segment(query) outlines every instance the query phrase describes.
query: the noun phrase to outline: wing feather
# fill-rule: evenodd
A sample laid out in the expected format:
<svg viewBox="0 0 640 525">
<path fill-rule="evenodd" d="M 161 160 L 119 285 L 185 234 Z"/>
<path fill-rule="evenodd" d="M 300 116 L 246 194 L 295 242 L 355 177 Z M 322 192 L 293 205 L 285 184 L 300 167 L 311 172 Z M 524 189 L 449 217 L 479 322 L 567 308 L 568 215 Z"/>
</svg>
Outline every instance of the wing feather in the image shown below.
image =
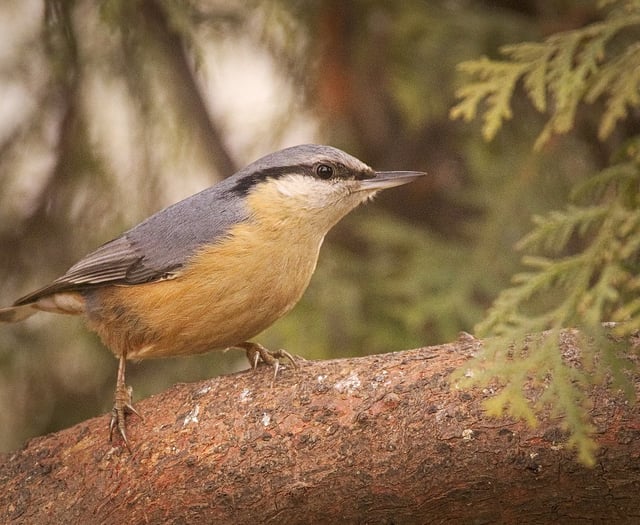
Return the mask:
<svg viewBox="0 0 640 525">
<path fill-rule="evenodd" d="M 18 306 L 35 302 L 46 296 L 61 292 L 83 291 L 90 288 L 112 284 L 132 285 L 168 279 L 176 276 L 192 255 L 203 245 L 214 243 L 225 237 L 232 226 L 248 218 L 249 214 L 241 199 L 233 198 L 233 191 L 245 172 L 240 172 L 234 176 L 226 179 L 218 184 L 160 211 L 115 239 L 103 245 L 76 263 L 63 275 L 48 285 L 19 299 L 13 305 Z"/>
<path fill-rule="evenodd" d="M 177 267 L 168 267 L 154 268 L 145 263 L 145 257 L 125 235 L 105 244 L 76 263 L 63 275 L 48 285 L 21 298 L 13 304 L 17 306 L 34 302 L 43 297 L 51 294 L 68 291 L 78 291 L 92 287 L 108 284 L 135 284 L 168 278 Z"/>
<path fill-rule="evenodd" d="M 137 252 L 127 238 L 123 236 L 107 243 L 88 255 L 70 268 L 65 274 L 52 283 L 65 282 L 80 284 L 86 283 L 91 284 L 96 284 L 124 279 L 126 278 L 128 269 L 142 259 L 143 255 Z"/>
</svg>

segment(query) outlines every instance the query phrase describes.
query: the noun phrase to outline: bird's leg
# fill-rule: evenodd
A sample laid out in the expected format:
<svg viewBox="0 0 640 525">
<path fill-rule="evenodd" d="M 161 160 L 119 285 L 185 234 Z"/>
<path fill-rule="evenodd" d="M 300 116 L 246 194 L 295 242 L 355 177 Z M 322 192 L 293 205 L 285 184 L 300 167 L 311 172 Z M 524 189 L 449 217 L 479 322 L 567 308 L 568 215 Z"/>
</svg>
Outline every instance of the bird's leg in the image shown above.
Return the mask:
<svg viewBox="0 0 640 525">
<path fill-rule="evenodd" d="M 260 360 L 274 368 L 273 382 L 276 378 L 280 367 L 280 359 L 285 359 L 295 368 L 297 368 L 296 358 L 284 349 L 281 349 L 274 351 L 269 350 L 258 343 L 252 342 L 245 342 L 236 346 L 245 350 L 247 358 L 252 368 L 256 368 Z"/>
<path fill-rule="evenodd" d="M 119 357 L 119 362 L 115 393 L 115 400 L 109 427 L 109 436 L 111 441 L 113 437 L 113 431 L 117 428 L 119 433 L 123 440 L 130 453 L 131 449 L 126 434 L 126 412 L 130 412 L 136 415 L 142 419 L 142 416 L 136 411 L 132 405 L 132 388 L 125 385 L 125 375 L 126 353 L 124 353 Z"/>
</svg>

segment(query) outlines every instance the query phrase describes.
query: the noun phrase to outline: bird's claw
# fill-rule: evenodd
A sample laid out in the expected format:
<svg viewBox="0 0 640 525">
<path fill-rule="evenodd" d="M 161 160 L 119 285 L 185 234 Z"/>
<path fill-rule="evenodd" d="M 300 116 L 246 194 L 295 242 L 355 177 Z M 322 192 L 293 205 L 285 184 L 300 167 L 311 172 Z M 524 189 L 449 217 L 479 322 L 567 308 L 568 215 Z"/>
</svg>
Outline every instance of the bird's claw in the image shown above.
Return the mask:
<svg viewBox="0 0 640 525">
<path fill-rule="evenodd" d="M 128 450 L 131 454 L 131 448 L 126 433 L 126 413 L 133 413 L 141 419 L 143 419 L 142 415 L 131 405 L 132 393 L 132 388 L 124 385 L 117 385 L 115 396 L 114 406 L 111 413 L 111 417 L 109 425 L 109 439 L 113 442 L 113 432 L 117 429 L 119 434 Z"/>
<path fill-rule="evenodd" d="M 251 342 L 247 342 L 237 346 L 244 349 L 251 368 L 256 369 L 261 359 L 266 364 L 273 367 L 274 373 L 271 386 L 273 386 L 280 368 L 280 360 L 283 359 L 287 360 L 294 368 L 298 367 L 295 357 L 284 349 L 281 349 L 273 351 L 266 348 L 258 343 Z"/>
</svg>

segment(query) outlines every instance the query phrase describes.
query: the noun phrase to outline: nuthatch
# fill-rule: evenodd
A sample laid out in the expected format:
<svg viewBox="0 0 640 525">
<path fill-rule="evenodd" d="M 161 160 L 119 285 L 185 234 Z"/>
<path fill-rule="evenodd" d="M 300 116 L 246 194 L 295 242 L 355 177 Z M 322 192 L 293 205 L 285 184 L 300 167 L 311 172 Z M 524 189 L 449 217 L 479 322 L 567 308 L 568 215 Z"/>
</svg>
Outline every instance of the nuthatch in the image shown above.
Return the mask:
<svg viewBox="0 0 640 525">
<path fill-rule="evenodd" d="M 116 427 L 126 444 L 125 412 L 137 413 L 131 404 L 131 391 L 125 384 L 125 359 L 141 359 L 195 354 L 231 347 L 244 348 L 254 368 L 259 358 L 277 368 L 278 358 L 294 359 L 285 351 L 270 352 L 261 345 L 247 341 L 292 309 L 304 292 L 315 269 L 320 247 L 327 232 L 346 214 L 380 190 L 405 184 L 424 174 L 420 172 L 377 172 L 359 160 L 333 147 L 318 145 L 299 145 L 267 155 L 219 183 L 155 214 L 83 258 L 52 283 L 17 300 L 12 307 L 0 309 L 0 322 L 14 322 L 23 320 L 39 311 L 84 315 L 87 323 L 119 359 L 114 406 L 110 426 L 110 437 Z"/>
</svg>

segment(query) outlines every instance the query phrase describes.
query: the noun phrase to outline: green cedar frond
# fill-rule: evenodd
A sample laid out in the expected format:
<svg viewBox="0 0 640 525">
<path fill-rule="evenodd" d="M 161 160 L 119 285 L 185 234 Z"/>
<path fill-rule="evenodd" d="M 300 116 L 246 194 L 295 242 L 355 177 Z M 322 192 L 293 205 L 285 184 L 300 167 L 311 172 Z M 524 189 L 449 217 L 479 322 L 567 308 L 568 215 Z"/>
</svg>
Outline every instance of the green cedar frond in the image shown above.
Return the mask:
<svg viewBox="0 0 640 525">
<path fill-rule="evenodd" d="M 606 24 L 595 24 L 584 29 L 567 32 L 552 36 L 547 40 L 547 44 L 550 49 L 547 53 L 548 59 L 548 73 L 546 79 L 547 86 L 553 97 L 555 104 L 555 108 L 543 130 L 536 141 L 534 148 L 539 149 L 546 143 L 553 133 L 565 133 L 570 130 L 573 124 L 577 107 L 587 89 L 588 83 L 598 68 L 598 64 L 604 56 L 604 49 L 606 43 L 617 30 Z"/>
<path fill-rule="evenodd" d="M 608 211 L 607 205 L 580 207 L 569 205 L 566 210 L 550 212 L 547 216 L 534 216 L 533 221 L 537 228 L 520 240 L 516 247 L 521 250 L 537 250 L 549 253 L 558 253 L 564 250 L 573 234 L 584 236 L 595 222 L 601 220 Z"/>
<path fill-rule="evenodd" d="M 640 43 L 632 43 L 620 56 L 603 65 L 585 98 L 585 102 L 592 103 L 601 96 L 606 97 L 606 110 L 602 117 L 598 132 L 599 138 L 604 139 L 610 135 L 618 121 L 626 117 L 629 108 L 634 108 L 640 106 Z"/>
<path fill-rule="evenodd" d="M 527 254 L 521 260 L 527 269 L 513 277 L 513 286 L 500 293 L 475 332 L 487 338 L 483 350 L 469 362 L 463 378 L 460 370 L 453 376 L 458 385 L 485 385 L 496 381 L 502 388 L 485 404 L 490 415 L 508 414 L 534 424 L 536 415 L 544 406 L 561 416 L 569 435 L 567 445 L 576 448 L 581 461 L 592 466 L 596 446 L 588 413 L 587 387 L 605 379 L 631 397 L 634 391 L 625 371 L 634 365 L 620 353 L 617 344 L 640 330 L 640 152 L 640 137 L 631 137 L 614 158 L 612 164 L 573 190 L 570 203 L 563 209 L 533 218 L 534 228 L 516 247 Z M 611 44 L 622 31 L 640 24 L 640 0 L 602 0 L 599 5 L 611 9 L 606 19 L 583 28 L 554 35 L 539 43 L 521 43 L 501 48 L 505 60 L 481 59 L 460 64 L 460 70 L 472 80 L 457 91 L 458 103 L 451 109 L 451 117 L 470 120 L 482 114 L 484 138 L 492 139 L 505 121 L 512 117 L 511 100 L 519 82 L 536 110 L 548 113 L 548 119 L 534 146 L 539 149 L 554 134 L 568 132 L 573 126 L 579 104 L 604 100 L 604 110 L 599 123 L 599 139 L 605 139 L 630 110 L 640 106 L 640 43 L 627 43 L 622 38 Z M 558 351 L 566 327 L 580 328 L 580 355 L 573 359 Z M 544 332 L 545 336 L 530 336 Z"/>
<path fill-rule="evenodd" d="M 485 384 L 495 379 L 505 388 L 486 404 L 490 414 L 507 414 L 529 421 L 540 408 L 548 406 L 561 415 L 569 434 L 568 445 L 576 448 L 582 463 L 592 464 L 595 444 L 591 436 L 593 429 L 588 418 L 588 400 L 584 394 L 588 386 L 603 379 L 607 370 L 615 387 L 632 396 L 633 388 L 624 372 L 632 365 L 619 355 L 616 346 L 604 332 L 603 323 L 616 320 L 615 337 L 627 338 L 640 328 L 640 279 L 638 275 L 640 268 L 640 163 L 628 161 L 607 168 L 574 193 L 582 199 L 599 197 L 582 205 L 572 203 L 565 208 L 534 219 L 535 227 L 517 246 L 530 253 L 522 258 L 529 270 L 514 276 L 513 286 L 500 294 L 481 323 L 475 327 L 479 335 L 495 337 L 486 341 L 484 349 L 468 366 L 468 384 Z M 579 327 L 584 333 L 580 368 L 566 363 L 558 350 L 558 340 L 563 327 Z M 530 382 L 545 384 L 544 393 L 534 402 L 528 401 L 522 388 Z M 541 339 L 527 339 L 528 335 L 546 330 L 551 334 Z M 570 244 L 577 240 L 582 248 L 571 254 L 566 253 Z M 525 350 L 504 352 L 508 341 L 514 341 L 514 347 Z"/>
<path fill-rule="evenodd" d="M 578 106 L 582 102 L 592 103 L 600 97 L 606 98 L 606 108 L 602 116 L 599 131 L 600 138 L 605 138 L 611 133 L 616 123 L 626 117 L 629 108 L 640 106 L 640 45 L 634 43 L 607 61 L 607 46 L 622 30 L 640 24 L 640 9 L 637 2 L 627 2 L 624 9 L 614 10 L 606 20 L 579 29 L 560 33 L 551 36 L 541 43 L 526 42 L 502 47 L 500 51 L 507 60 L 491 60 L 485 57 L 460 64 L 458 69 L 471 79 L 456 91 L 458 102 L 450 111 L 451 119 L 461 118 L 468 122 L 483 112 L 483 135 L 487 141 L 493 138 L 506 120 L 512 118 L 511 101 L 517 84 L 521 79 L 526 93 L 536 110 L 540 112 L 550 111 L 549 117 L 534 146 L 538 150 L 555 134 L 567 133 L 573 126 Z"/>
<path fill-rule="evenodd" d="M 477 109 L 481 102 L 486 99 L 487 108 L 484 117 L 483 135 L 486 140 L 491 140 L 500 128 L 504 120 L 509 120 L 512 116 L 510 101 L 518 79 L 526 72 L 525 66 L 506 62 L 492 61 L 484 57 L 476 61 L 464 62 L 459 66 L 460 70 L 478 78 L 476 82 L 470 83 L 460 88 L 456 93 L 457 97 L 463 99 L 450 111 L 451 118 L 462 118 L 466 121 L 473 120 L 476 116 Z"/>
<path fill-rule="evenodd" d="M 601 200 L 609 192 L 618 192 L 623 193 L 632 192 L 637 194 L 638 188 L 638 165 L 634 162 L 622 162 L 611 166 L 604 169 L 581 184 L 572 190 L 570 198 L 575 202 L 593 202 Z"/>
</svg>

